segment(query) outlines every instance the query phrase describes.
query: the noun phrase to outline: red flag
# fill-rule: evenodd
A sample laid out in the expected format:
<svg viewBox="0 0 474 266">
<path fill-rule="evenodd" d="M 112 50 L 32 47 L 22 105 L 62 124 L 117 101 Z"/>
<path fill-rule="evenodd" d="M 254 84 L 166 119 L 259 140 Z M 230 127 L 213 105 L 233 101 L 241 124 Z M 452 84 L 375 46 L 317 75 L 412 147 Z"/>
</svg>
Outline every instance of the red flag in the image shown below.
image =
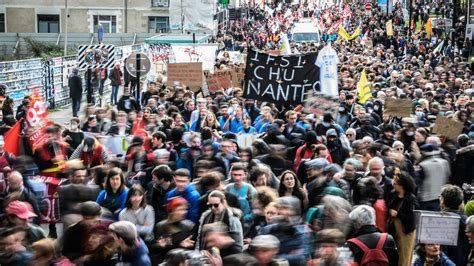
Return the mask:
<svg viewBox="0 0 474 266">
<path fill-rule="evenodd" d="M 4 145 L 4 150 L 16 156 L 18 156 L 19 152 L 20 130 L 21 132 L 21 123 L 23 119 L 21 117 L 21 119 L 17 121 L 15 125 L 7 132 L 5 133 L 4 140 L 5 144 Z"/>
<path fill-rule="evenodd" d="M 43 123 L 40 128 L 35 130 L 33 134 L 29 136 L 29 141 L 30 147 L 34 150 L 39 146 L 44 143 L 48 140 L 45 133 L 46 129 L 54 123 L 50 121 L 47 121 Z"/>
</svg>

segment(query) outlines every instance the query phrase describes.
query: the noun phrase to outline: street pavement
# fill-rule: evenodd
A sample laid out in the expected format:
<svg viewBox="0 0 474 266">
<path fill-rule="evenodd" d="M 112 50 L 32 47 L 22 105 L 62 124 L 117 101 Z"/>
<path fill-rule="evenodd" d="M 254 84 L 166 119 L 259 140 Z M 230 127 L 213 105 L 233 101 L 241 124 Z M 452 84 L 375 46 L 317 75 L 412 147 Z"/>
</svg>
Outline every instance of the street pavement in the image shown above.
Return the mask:
<svg viewBox="0 0 474 266">
<path fill-rule="evenodd" d="M 72 105 L 73 104 L 69 104 L 65 106 L 56 111 L 50 111 L 48 114 L 48 118 L 52 121 L 62 124 L 67 125 L 69 124 L 71 118 L 73 118 Z M 83 117 L 84 113 L 87 108 L 87 104 L 86 95 L 84 92 L 82 99 L 81 106 L 78 114 L 80 119 Z M 102 106 L 104 106 L 110 102 L 110 90 L 106 90 L 103 95 L 102 104 Z M 123 90 L 122 87 L 119 91 L 118 97 L 120 98 Z M 100 105 L 96 105 L 97 108 Z"/>
</svg>

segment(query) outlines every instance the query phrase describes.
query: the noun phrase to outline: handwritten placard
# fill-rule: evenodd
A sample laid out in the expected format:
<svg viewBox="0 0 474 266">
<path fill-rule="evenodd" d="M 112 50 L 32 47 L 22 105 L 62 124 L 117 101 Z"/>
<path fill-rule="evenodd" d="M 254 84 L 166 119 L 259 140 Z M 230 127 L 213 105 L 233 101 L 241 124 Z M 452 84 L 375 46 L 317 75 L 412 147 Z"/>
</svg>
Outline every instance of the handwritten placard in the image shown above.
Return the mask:
<svg viewBox="0 0 474 266">
<path fill-rule="evenodd" d="M 240 66 L 236 66 L 235 65 L 234 70 L 232 73 L 232 82 L 234 86 L 238 87 L 243 86 L 243 84 L 245 76 L 245 65 L 243 64 L 238 65 Z"/>
<path fill-rule="evenodd" d="M 412 109 L 411 107 L 412 105 L 411 101 L 407 99 L 387 99 L 385 103 L 385 108 L 384 112 L 385 114 L 394 116 L 399 117 L 409 117 L 411 113 Z"/>
<path fill-rule="evenodd" d="M 203 77 L 202 62 L 192 62 L 190 63 L 172 63 L 168 64 L 168 81 L 167 79 L 168 86 L 173 86 L 174 82 L 178 81 L 182 84 L 184 84 L 192 88 L 198 88 L 202 86 L 203 82 Z"/>
<path fill-rule="evenodd" d="M 464 124 L 458 121 L 456 121 L 452 119 L 441 116 L 437 116 L 433 130 L 433 132 L 439 135 L 444 136 L 449 139 L 454 140 L 456 140 L 459 135 L 460 133 L 461 135 L 464 125 Z"/>
<path fill-rule="evenodd" d="M 225 69 L 227 70 L 219 70 L 214 72 L 216 73 L 212 74 L 208 74 L 209 78 L 207 78 L 207 82 L 209 91 L 213 92 L 219 89 L 226 89 L 232 87 L 232 74 L 233 70 Z"/>
<path fill-rule="evenodd" d="M 416 238 L 418 243 L 431 244 L 435 243 L 441 245 L 456 246 L 458 241 L 458 235 L 460 219 L 458 215 L 447 213 L 424 211 L 415 211 L 416 227 Z"/>
</svg>

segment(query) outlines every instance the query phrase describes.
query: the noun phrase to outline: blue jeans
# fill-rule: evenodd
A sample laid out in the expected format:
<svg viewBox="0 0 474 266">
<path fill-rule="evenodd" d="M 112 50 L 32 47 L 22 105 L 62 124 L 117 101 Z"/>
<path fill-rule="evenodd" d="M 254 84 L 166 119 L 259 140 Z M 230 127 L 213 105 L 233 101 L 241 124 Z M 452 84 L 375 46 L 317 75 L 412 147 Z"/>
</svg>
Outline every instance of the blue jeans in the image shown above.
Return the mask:
<svg viewBox="0 0 474 266">
<path fill-rule="evenodd" d="M 118 85 L 116 86 L 112 85 L 111 99 L 111 103 L 113 104 L 117 104 L 118 98 L 117 100 L 118 96 L 118 91 L 119 87 Z"/>
<path fill-rule="evenodd" d="M 76 99 L 72 98 L 72 107 L 73 117 L 78 117 L 79 110 L 80 110 L 81 101 L 80 97 L 79 99 Z"/>
</svg>

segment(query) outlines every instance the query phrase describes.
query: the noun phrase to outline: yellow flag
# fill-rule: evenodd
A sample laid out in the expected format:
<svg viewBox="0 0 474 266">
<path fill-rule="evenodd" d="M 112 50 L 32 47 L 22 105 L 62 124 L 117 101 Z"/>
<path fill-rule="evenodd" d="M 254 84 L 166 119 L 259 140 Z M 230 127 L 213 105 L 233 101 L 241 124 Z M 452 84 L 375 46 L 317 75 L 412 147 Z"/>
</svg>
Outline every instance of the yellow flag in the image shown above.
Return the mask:
<svg viewBox="0 0 474 266">
<path fill-rule="evenodd" d="M 427 22 L 425 24 L 425 29 L 428 36 L 429 37 L 431 37 L 432 33 L 432 21 L 430 17 Z"/>
<path fill-rule="evenodd" d="M 372 97 L 370 85 L 368 82 L 366 74 L 365 69 L 364 69 L 361 74 L 359 82 L 357 84 L 357 94 L 359 101 L 361 104 L 365 104 L 369 98 L 370 99 Z"/>
<path fill-rule="evenodd" d="M 345 29 L 341 26 L 339 26 L 338 33 L 342 38 L 346 40 L 351 41 L 355 39 L 359 36 L 361 32 L 361 28 L 359 27 L 354 31 L 352 35 L 349 35 Z"/>
<path fill-rule="evenodd" d="M 391 36 L 395 35 L 393 33 L 393 25 L 392 20 L 390 20 L 386 22 L 386 28 L 387 36 Z"/>
<path fill-rule="evenodd" d="M 350 37 L 351 40 L 353 40 L 357 38 L 357 36 L 358 38 L 361 32 L 361 28 L 359 26 L 353 33 Z"/>
<path fill-rule="evenodd" d="M 338 33 L 340 36 L 346 40 L 349 40 L 350 38 L 350 36 L 344 28 L 345 27 L 339 26 Z"/>
</svg>

